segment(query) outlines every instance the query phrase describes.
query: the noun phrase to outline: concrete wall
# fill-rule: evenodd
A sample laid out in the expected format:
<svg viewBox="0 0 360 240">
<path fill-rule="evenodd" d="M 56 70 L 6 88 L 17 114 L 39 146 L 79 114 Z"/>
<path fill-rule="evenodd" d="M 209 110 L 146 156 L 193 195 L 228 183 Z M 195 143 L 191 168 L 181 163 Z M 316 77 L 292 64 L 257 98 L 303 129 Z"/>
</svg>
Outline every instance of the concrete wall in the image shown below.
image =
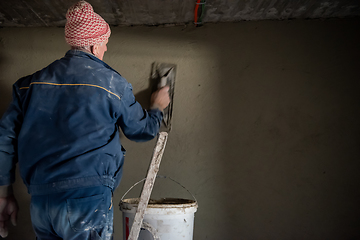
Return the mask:
<svg viewBox="0 0 360 240">
<path fill-rule="evenodd" d="M 359 239 L 360 165 L 360 130 L 359 119 L 360 91 L 359 76 L 360 56 L 358 27 L 360 22 L 356 20 L 266 21 L 208 25 L 198 28 L 192 26 L 168 28 L 154 27 L 112 28 L 112 34 L 104 60 L 118 71 L 133 84 L 134 92 L 141 103 L 147 106 L 149 79 L 151 64 L 155 61 L 167 62 L 177 64 L 173 127 L 160 169 L 160 174 L 172 177 L 188 188 L 197 198 L 199 205 L 195 218 L 195 239 Z M 63 28 L 20 29 L 0 29 L 0 114 L 4 112 L 11 98 L 11 84 L 20 77 L 42 68 L 52 61 L 63 56 L 68 47 L 63 41 Z M 115 240 L 121 239 L 122 231 L 121 211 L 117 208 L 121 197 L 131 185 L 145 176 L 155 142 L 134 143 L 122 138 L 123 144 L 127 150 L 124 178 L 114 197 L 115 211 Z M 16 194 L 21 208 L 18 227 L 11 229 L 9 239 L 34 239 L 29 216 L 29 197 L 19 177 L 16 183 Z M 154 197 L 177 197 L 192 198 L 187 192 L 170 181 L 159 179 L 155 186 Z M 127 197 L 139 196 L 140 187 L 136 187 Z"/>
</svg>

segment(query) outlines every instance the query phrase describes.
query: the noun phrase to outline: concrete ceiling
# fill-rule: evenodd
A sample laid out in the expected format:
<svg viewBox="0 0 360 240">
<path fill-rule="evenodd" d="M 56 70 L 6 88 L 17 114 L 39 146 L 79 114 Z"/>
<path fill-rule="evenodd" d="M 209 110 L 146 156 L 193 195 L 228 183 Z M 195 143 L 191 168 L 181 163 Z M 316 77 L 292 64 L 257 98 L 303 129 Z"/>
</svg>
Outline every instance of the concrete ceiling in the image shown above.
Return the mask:
<svg viewBox="0 0 360 240">
<path fill-rule="evenodd" d="M 204 23 L 209 22 L 233 22 L 245 20 L 263 20 L 267 19 L 276 20 L 292 19 L 335 18 L 356 17 L 360 16 L 360 0 L 207 0 L 205 7 Z M 100 14 L 110 25 L 144 25 L 181 24 L 194 22 L 194 12 L 196 0 L 88 0 L 93 6 L 96 12 Z M 65 15 L 68 7 L 77 2 L 77 0 L 0 0 L 0 27 L 25 27 L 54 26 L 61 27 L 65 25 Z"/>
</svg>

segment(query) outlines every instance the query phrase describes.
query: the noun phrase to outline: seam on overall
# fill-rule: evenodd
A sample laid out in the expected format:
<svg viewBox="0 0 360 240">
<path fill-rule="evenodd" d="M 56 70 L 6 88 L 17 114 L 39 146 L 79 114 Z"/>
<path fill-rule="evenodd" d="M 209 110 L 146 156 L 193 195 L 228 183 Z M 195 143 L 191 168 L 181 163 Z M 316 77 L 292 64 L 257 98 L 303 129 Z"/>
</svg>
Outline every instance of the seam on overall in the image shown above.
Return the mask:
<svg viewBox="0 0 360 240">
<path fill-rule="evenodd" d="M 111 94 L 115 96 L 120 100 L 121 100 L 120 96 L 110 91 L 103 87 L 97 85 L 89 84 L 61 84 L 45 82 L 34 82 L 30 83 L 30 86 L 26 87 L 21 87 L 19 88 L 20 90 L 29 89 L 31 85 L 45 85 L 62 86 L 83 86 L 94 87 L 99 88 L 106 91 Z"/>
</svg>

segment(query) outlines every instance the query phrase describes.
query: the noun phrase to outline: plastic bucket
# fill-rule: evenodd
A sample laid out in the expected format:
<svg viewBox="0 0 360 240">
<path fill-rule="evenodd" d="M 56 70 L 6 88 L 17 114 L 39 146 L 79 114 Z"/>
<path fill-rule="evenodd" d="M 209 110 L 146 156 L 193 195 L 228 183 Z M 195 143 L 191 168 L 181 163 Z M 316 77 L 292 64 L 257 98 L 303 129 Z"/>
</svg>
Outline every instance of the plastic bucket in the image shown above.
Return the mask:
<svg viewBox="0 0 360 240">
<path fill-rule="evenodd" d="M 195 200 L 174 198 L 165 198 L 158 200 L 150 200 L 146 210 L 138 240 L 193 240 L 194 214 L 197 210 L 198 205 L 195 198 L 187 189 L 177 182 L 170 178 L 169 178 L 184 188 L 192 195 Z M 124 195 L 120 203 L 120 209 L 123 214 L 123 239 L 127 240 L 130 232 L 137 208 L 139 200 L 138 198 L 123 199 L 130 190 L 143 180 L 141 180 L 129 189 Z"/>
</svg>

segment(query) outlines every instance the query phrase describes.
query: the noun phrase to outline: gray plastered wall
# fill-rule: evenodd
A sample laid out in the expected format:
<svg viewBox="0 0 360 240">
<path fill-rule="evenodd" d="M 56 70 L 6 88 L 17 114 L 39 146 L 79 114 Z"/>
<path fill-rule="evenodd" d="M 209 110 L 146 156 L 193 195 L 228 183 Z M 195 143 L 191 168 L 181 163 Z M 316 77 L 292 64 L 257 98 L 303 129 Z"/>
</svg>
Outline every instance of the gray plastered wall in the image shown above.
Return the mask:
<svg viewBox="0 0 360 240">
<path fill-rule="evenodd" d="M 133 86 L 136 97 L 144 106 L 148 105 L 151 64 L 155 61 L 177 64 L 177 71 L 174 102 L 173 126 L 158 174 L 170 176 L 188 188 L 198 200 L 199 208 L 195 215 L 194 239 L 359 239 L 360 189 L 359 161 L 360 157 L 359 95 L 360 37 L 358 33 L 359 19 L 332 19 L 322 20 L 269 21 L 210 24 L 197 28 L 193 26 L 161 27 L 113 27 L 104 61 L 122 74 Z M 63 37 L 64 28 L 2 28 L 0 34 L 0 114 L 4 113 L 11 99 L 11 86 L 18 78 L 36 71 L 64 55 L 68 48 Z M 123 181 L 114 196 L 114 217 L 115 240 L 122 239 L 122 220 L 118 204 L 122 195 L 137 181 L 145 177 L 155 142 L 139 143 L 130 142 L 122 136 L 121 140 L 127 151 Z M 18 176 L 14 187 L 20 205 L 19 222 L 17 228 L 11 227 L 8 239 L 34 239 L 29 212 L 30 197 Z M 159 179 L 155 184 L 153 197 L 175 197 L 192 198 L 185 190 L 170 181 Z M 137 197 L 140 193 L 140 187 L 136 187 L 127 197 Z"/>
</svg>

